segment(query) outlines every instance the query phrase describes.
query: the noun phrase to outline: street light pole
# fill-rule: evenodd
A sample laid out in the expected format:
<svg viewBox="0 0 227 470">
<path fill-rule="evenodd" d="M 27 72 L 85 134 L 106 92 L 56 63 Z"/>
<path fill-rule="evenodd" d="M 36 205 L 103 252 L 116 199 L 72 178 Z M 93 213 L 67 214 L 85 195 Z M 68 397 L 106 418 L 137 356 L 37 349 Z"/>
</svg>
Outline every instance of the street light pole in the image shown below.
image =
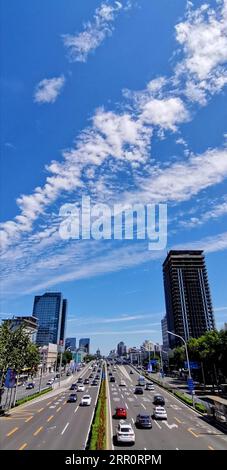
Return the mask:
<svg viewBox="0 0 227 470">
<path fill-rule="evenodd" d="M 188 369 L 189 375 L 189 379 L 192 379 L 191 372 L 189 357 L 188 352 L 187 344 L 184 338 L 183 337 L 172 332 L 167 330 L 167 333 L 176 337 L 180 338 L 183 342 L 185 347 L 186 357 Z M 192 396 L 193 408 L 194 406 L 194 395 L 192 392 Z"/>
<path fill-rule="evenodd" d="M 184 338 L 183 337 L 172 332 L 167 330 L 167 333 L 179 338 L 183 341 L 185 347 L 186 355 L 187 364 L 189 373 L 189 377 L 190 379 L 192 378 L 191 374 L 191 370 L 190 365 L 188 351 L 187 344 Z"/>
</svg>

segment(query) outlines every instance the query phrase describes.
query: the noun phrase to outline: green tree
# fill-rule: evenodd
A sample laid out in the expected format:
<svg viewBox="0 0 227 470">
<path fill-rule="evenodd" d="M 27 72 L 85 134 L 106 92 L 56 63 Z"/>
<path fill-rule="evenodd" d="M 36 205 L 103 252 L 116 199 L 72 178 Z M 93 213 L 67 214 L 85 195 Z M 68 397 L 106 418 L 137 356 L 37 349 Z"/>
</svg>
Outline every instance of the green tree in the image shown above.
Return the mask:
<svg viewBox="0 0 227 470">
<path fill-rule="evenodd" d="M 7 369 L 11 368 L 15 370 L 18 375 L 21 372 L 23 368 L 28 367 L 32 369 L 36 368 L 40 361 L 40 357 L 38 352 L 38 348 L 31 342 L 29 336 L 26 331 L 23 325 L 14 330 L 11 329 L 11 322 L 7 321 L 0 325 L 0 365 L 1 377 L 0 388 L 3 386 Z M 1 399 L 1 393 L 0 395 L 0 401 Z"/>
</svg>

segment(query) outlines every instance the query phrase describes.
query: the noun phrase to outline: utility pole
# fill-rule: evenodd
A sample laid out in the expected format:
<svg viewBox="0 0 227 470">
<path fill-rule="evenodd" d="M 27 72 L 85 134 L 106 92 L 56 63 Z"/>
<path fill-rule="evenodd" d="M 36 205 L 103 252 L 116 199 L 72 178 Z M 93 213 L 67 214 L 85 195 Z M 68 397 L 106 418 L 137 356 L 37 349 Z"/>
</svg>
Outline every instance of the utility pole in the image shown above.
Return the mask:
<svg viewBox="0 0 227 470">
<path fill-rule="evenodd" d="M 61 384 L 61 374 L 62 360 L 62 356 L 63 354 L 61 350 L 60 356 L 60 360 L 59 373 L 59 388 Z"/>
</svg>

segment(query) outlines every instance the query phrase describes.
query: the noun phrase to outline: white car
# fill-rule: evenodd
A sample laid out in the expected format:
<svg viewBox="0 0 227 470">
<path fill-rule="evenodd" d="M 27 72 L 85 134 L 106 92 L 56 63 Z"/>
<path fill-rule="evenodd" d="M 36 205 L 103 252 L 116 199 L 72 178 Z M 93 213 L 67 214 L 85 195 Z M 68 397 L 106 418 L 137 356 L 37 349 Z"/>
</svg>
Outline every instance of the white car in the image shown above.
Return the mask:
<svg viewBox="0 0 227 470">
<path fill-rule="evenodd" d="M 85 391 L 85 388 L 83 384 L 79 384 L 77 390 L 79 392 L 81 392 Z"/>
<path fill-rule="evenodd" d="M 154 409 L 153 417 L 156 419 L 167 419 L 167 413 L 164 407 L 160 406 L 156 406 Z"/>
<path fill-rule="evenodd" d="M 119 386 L 126 386 L 126 384 L 124 380 L 121 380 L 119 384 Z"/>
<path fill-rule="evenodd" d="M 84 406 L 90 406 L 91 404 L 91 396 L 89 395 L 84 395 L 81 400 L 81 405 Z"/>
<path fill-rule="evenodd" d="M 126 424 L 124 420 L 121 420 L 118 425 L 117 429 L 116 438 L 118 443 L 129 443 L 134 444 L 135 442 L 135 434 L 131 425 L 132 424 L 127 423 Z"/>
<path fill-rule="evenodd" d="M 146 390 L 153 391 L 155 390 L 154 385 L 151 383 L 146 383 L 146 388 L 145 386 Z"/>
</svg>

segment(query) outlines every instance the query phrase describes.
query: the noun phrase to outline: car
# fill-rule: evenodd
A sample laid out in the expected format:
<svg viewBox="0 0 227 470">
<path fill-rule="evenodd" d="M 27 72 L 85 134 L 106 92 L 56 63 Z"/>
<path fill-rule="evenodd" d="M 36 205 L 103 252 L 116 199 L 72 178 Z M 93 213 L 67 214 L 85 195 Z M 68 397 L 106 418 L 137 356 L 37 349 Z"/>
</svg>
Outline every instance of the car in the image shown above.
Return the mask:
<svg viewBox="0 0 227 470">
<path fill-rule="evenodd" d="M 151 383 L 146 383 L 146 385 L 145 389 L 151 391 L 155 390 L 154 389 L 154 385 Z"/>
<path fill-rule="evenodd" d="M 26 389 L 33 389 L 35 387 L 35 383 L 31 382 L 32 383 L 28 383 L 26 386 Z"/>
<path fill-rule="evenodd" d="M 89 395 L 84 395 L 81 400 L 81 406 L 90 406 L 91 404 L 91 396 Z"/>
<path fill-rule="evenodd" d="M 110 382 L 115 382 L 115 377 L 113 376 L 110 377 Z"/>
<path fill-rule="evenodd" d="M 55 378 L 57 379 L 60 378 L 60 374 L 58 373 L 57 373 Z"/>
<path fill-rule="evenodd" d="M 89 384 L 89 379 L 87 377 L 84 381 L 84 384 Z"/>
<path fill-rule="evenodd" d="M 126 423 L 122 420 L 121 420 L 117 428 L 116 437 L 117 443 L 123 443 L 134 444 L 135 442 L 135 434 L 133 429 L 130 423 Z"/>
<path fill-rule="evenodd" d="M 115 412 L 115 418 L 126 419 L 127 417 L 127 411 L 125 407 L 116 407 Z"/>
<path fill-rule="evenodd" d="M 117 370 L 115 366 L 113 367 L 113 371 L 116 371 Z"/>
<path fill-rule="evenodd" d="M 141 413 L 137 415 L 135 425 L 140 428 L 148 429 L 152 428 L 152 420 L 150 415 L 145 413 Z"/>
<path fill-rule="evenodd" d="M 139 386 L 136 386 L 134 392 L 136 394 L 143 394 L 144 392 L 143 393 L 143 388 Z"/>
<path fill-rule="evenodd" d="M 163 396 L 161 395 L 156 395 L 155 394 L 154 399 L 153 401 L 154 405 L 158 405 L 163 406 L 165 405 L 165 400 Z"/>
<path fill-rule="evenodd" d="M 72 383 L 70 387 L 70 390 L 77 390 L 77 384 L 76 383 Z"/>
<path fill-rule="evenodd" d="M 78 392 L 82 392 L 86 389 L 85 388 L 83 384 L 79 384 L 77 390 Z"/>
<path fill-rule="evenodd" d="M 130 372 L 131 375 L 134 374 L 134 373 L 131 369 Z"/>
<path fill-rule="evenodd" d="M 155 419 L 167 419 L 167 413 L 164 407 L 162 406 L 157 406 L 154 408 L 153 417 Z"/>
<path fill-rule="evenodd" d="M 92 366 L 89 366 L 89 369 L 92 370 Z"/>
<path fill-rule="evenodd" d="M 73 393 L 69 395 L 67 402 L 69 403 L 73 403 L 77 401 L 77 394 L 75 393 Z"/>
<path fill-rule="evenodd" d="M 83 383 L 83 379 L 81 378 L 80 377 L 77 381 L 78 384 L 82 384 Z"/>
<path fill-rule="evenodd" d="M 95 376 L 91 373 L 89 376 L 89 378 L 93 378 Z"/>
<path fill-rule="evenodd" d="M 71 371 L 67 371 L 66 376 L 71 376 Z"/>
<path fill-rule="evenodd" d="M 91 382 L 91 386 L 97 386 L 98 385 L 98 381 L 96 380 L 94 380 Z"/>
<path fill-rule="evenodd" d="M 109 372 L 109 376 L 112 376 L 113 375 L 112 372 Z"/>
<path fill-rule="evenodd" d="M 55 379 L 50 379 L 47 381 L 47 385 L 52 385 L 54 380 Z"/>
<path fill-rule="evenodd" d="M 124 380 L 121 380 L 119 384 L 119 386 L 123 387 L 124 386 L 125 388 L 126 384 Z"/>
</svg>

